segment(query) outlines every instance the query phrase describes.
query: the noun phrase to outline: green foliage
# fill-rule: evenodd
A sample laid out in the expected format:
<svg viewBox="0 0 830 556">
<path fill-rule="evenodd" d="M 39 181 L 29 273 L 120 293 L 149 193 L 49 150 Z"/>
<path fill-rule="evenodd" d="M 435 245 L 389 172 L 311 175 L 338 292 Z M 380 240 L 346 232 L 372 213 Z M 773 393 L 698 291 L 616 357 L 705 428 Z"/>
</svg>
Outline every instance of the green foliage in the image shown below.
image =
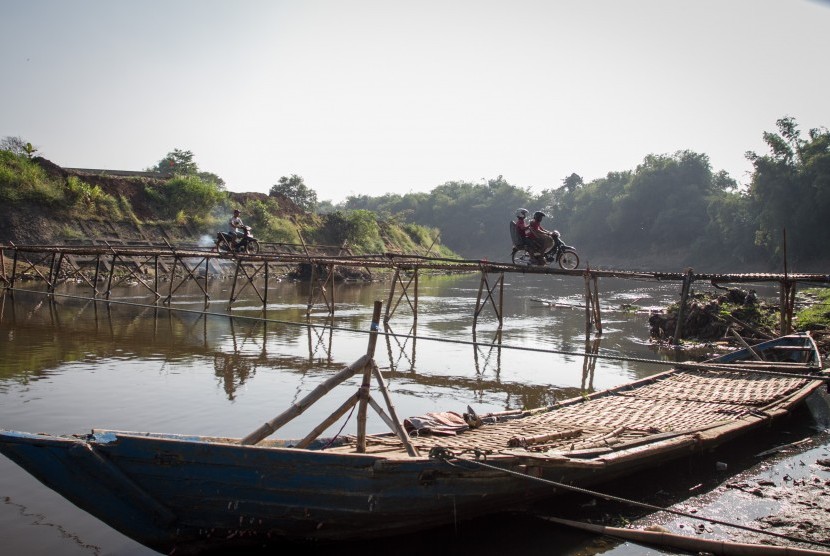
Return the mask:
<svg viewBox="0 0 830 556">
<path fill-rule="evenodd" d="M 295 224 L 289 220 L 277 216 L 280 206 L 274 201 L 269 199 L 266 203 L 255 199 L 244 206 L 245 217 L 244 222 L 253 228 L 255 236 L 261 241 L 283 243 L 296 243 L 298 239 Z"/>
<path fill-rule="evenodd" d="M 543 204 L 542 199 L 533 196 L 529 190 L 513 186 L 501 175 L 482 184 L 476 184 L 468 182 L 449 182 L 437 187 L 430 193 L 413 193 L 405 195 L 389 194 L 380 197 L 354 196 L 347 198 L 344 208 L 354 210 L 368 210 L 380 215 L 390 215 L 397 220 L 440 229 L 442 240 L 447 248 L 477 257 L 489 256 L 496 260 L 508 260 L 510 252 L 510 241 L 507 225 L 517 207 L 522 206 L 534 207 Z"/>
<path fill-rule="evenodd" d="M 29 159 L 33 158 L 35 152 L 39 150 L 29 142 L 18 136 L 5 136 L 0 142 L 0 150 L 10 152 L 17 155 L 24 155 Z"/>
<path fill-rule="evenodd" d="M 799 330 L 830 329 L 830 289 L 812 289 L 804 292 L 805 295 L 811 298 L 813 302 L 807 307 L 796 314 L 795 321 Z"/>
<path fill-rule="evenodd" d="M 10 203 L 21 202 L 32 202 L 53 205 L 60 203 L 63 199 L 62 183 L 48 179 L 43 169 L 36 163 L 23 154 L 15 154 L 10 151 L 0 150 L 0 200 Z"/>
<path fill-rule="evenodd" d="M 153 202 L 160 218 L 167 219 L 174 219 L 179 218 L 179 212 L 183 213 L 186 218 L 196 219 L 205 218 L 219 204 L 225 200 L 227 195 L 215 182 L 205 181 L 195 175 L 180 175 L 172 178 L 159 187 L 147 186 L 146 191 L 147 195 Z"/>
<path fill-rule="evenodd" d="M 194 161 L 194 155 L 191 151 L 187 150 L 174 149 L 158 162 L 151 170 L 160 173 L 170 175 L 190 176 L 196 175 L 199 170 L 197 165 Z"/>
<path fill-rule="evenodd" d="M 284 176 L 279 179 L 278 183 L 273 185 L 268 194 L 272 196 L 281 195 L 286 197 L 292 201 L 306 212 L 313 212 L 317 204 L 317 196 L 316 192 L 305 184 L 302 177 L 294 174 L 289 177 Z"/>
<path fill-rule="evenodd" d="M 364 253 L 382 253 L 385 246 L 381 238 L 380 231 L 375 215 L 371 211 L 363 209 L 345 211 L 339 211 L 326 215 L 325 237 L 323 241 L 335 245 L 341 245 L 347 241 L 353 252 Z"/>
<path fill-rule="evenodd" d="M 69 176 L 66 181 L 65 190 L 65 198 L 69 205 L 78 210 L 100 214 L 106 214 L 109 218 L 120 219 L 121 217 L 118 201 L 112 196 L 107 194 L 97 185 L 93 186 L 83 181 L 76 176 Z"/>
<path fill-rule="evenodd" d="M 787 117 L 777 120 L 778 133 L 764 133 L 764 139 L 771 152 L 763 157 L 751 152 L 746 155 L 755 168 L 748 193 L 758 220 L 756 234 L 757 242 L 778 258 L 783 258 L 783 231 L 787 232 L 787 253 L 791 263 L 808 261 L 820 255 L 827 257 L 827 247 L 830 243 L 830 230 L 825 221 L 830 212 L 830 133 L 826 128 L 810 129 L 807 139 L 803 139 L 794 119 Z"/>
</svg>

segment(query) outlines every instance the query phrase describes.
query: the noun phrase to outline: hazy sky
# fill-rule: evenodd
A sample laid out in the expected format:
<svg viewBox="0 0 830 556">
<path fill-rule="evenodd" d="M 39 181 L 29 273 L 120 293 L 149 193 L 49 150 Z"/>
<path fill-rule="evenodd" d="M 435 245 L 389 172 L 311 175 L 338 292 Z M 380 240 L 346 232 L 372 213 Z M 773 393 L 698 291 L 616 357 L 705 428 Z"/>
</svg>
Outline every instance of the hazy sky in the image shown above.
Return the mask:
<svg viewBox="0 0 830 556">
<path fill-rule="evenodd" d="M 232 191 L 267 191 L 282 175 L 299 174 L 322 200 L 342 201 L 347 195 L 430 190 L 450 180 L 479 181 L 503 175 L 510 183 L 540 192 L 575 172 L 589 182 L 612 171 L 632 170 L 649 154 L 671 154 L 684 148 L 709 155 L 714 171 L 725 170 L 743 184 L 751 167 L 743 155 L 748 150 L 767 153 L 761 133 L 776 130 L 775 121 L 785 115 L 795 117 L 802 130 L 830 125 L 830 3 L 805 0 L 764 0 L 440 1 L 98 0 L 0 0 L 0 136 L 19 136 L 39 147 L 41 154 L 61 166 L 137 170 L 152 166 L 174 148 L 192 151 L 200 169 L 220 175 Z"/>
</svg>

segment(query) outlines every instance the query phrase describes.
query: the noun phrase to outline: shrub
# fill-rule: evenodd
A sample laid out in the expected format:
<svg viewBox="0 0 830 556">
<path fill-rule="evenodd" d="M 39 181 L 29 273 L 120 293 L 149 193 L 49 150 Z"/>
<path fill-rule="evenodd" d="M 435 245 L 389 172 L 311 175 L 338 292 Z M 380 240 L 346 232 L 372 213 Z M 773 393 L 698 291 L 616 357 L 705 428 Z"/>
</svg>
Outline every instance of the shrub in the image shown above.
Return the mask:
<svg viewBox="0 0 830 556">
<path fill-rule="evenodd" d="M 8 202 L 31 201 L 50 205 L 59 203 L 64 197 L 59 183 L 51 181 L 41 167 L 24 155 L 17 155 L 8 151 L 0 151 L 0 200 Z"/>
<path fill-rule="evenodd" d="M 177 175 L 158 188 L 147 186 L 146 191 L 147 195 L 156 206 L 156 210 L 162 218 L 177 219 L 180 213 L 190 217 L 205 218 L 215 206 L 224 200 L 227 194 L 213 181 L 205 181 L 194 175 Z"/>
</svg>

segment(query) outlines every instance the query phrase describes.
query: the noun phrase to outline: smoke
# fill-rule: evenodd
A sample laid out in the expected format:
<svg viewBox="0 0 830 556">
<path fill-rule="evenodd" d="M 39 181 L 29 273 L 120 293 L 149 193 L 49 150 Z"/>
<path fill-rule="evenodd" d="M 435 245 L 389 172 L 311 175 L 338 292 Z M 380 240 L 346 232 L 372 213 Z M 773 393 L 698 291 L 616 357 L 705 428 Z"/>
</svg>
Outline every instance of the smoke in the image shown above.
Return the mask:
<svg viewBox="0 0 830 556">
<path fill-rule="evenodd" d="M 212 247 L 214 244 L 214 239 L 211 235 L 205 234 L 199 238 L 198 243 L 199 247 Z"/>
</svg>

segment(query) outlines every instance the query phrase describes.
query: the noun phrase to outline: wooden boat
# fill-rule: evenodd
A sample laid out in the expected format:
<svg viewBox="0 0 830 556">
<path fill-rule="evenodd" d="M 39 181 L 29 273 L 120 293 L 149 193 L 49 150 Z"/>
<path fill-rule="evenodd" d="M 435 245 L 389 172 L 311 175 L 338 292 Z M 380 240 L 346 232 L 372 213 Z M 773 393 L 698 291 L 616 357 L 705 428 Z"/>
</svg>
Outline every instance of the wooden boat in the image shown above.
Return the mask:
<svg viewBox="0 0 830 556">
<path fill-rule="evenodd" d="M 461 423 L 457 415 L 425 415 L 408 423 L 439 423 L 430 434 L 422 427 L 406 432 L 398 421 L 379 372 L 369 352 L 285 412 L 243 439 L 95 430 L 88 434 L 65 437 L 9 431 L 0 431 L 0 451 L 52 489 L 117 530 L 158 551 L 180 554 L 210 548 L 257 546 L 284 539 L 321 541 L 371 538 L 424 529 L 515 507 L 557 493 L 552 483 L 575 485 L 593 484 L 712 447 L 765 425 L 790 411 L 827 380 L 816 345 L 808 334 L 793 334 L 736 351 L 701 364 L 683 364 L 649 378 L 538 409 L 477 416 L 469 410 Z M 269 440 L 265 438 L 332 388 L 335 383 L 362 371 L 364 380 L 358 393 L 300 442 Z M 354 405 L 359 405 L 357 435 L 325 440 L 317 436 Z M 394 433 L 365 435 L 366 405 L 376 408 Z M 387 403 L 388 415 L 368 394 L 372 373 Z"/>
</svg>

